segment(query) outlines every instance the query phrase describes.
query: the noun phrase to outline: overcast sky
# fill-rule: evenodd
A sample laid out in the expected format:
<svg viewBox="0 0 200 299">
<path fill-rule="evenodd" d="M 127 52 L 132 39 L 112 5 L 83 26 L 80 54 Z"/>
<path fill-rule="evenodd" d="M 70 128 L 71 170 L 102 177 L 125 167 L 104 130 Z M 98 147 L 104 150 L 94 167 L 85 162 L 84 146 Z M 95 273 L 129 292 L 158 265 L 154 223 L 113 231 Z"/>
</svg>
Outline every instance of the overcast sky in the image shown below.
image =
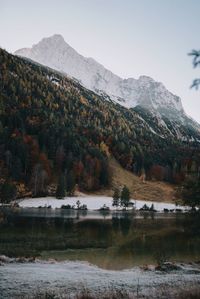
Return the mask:
<svg viewBox="0 0 200 299">
<path fill-rule="evenodd" d="M 200 123 L 200 91 L 191 90 L 190 86 L 193 79 L 200 76 L 200 69 L 192 69 L 191 58 L 187 54 L 192 49 L 200 49 L 200 41 L 199 37 L 200 29 L 200 0 L 52 0 L 0 0 L 0 46 L 11 52 L 23 47 L 30 47 L 44 37 L 50 36 L 56 33 L 63 35 L 65 41 L 83 55 L 88 57 L 92 57 L 116 74 L 124 78 L 132 77 L 137 78 L 141 75 L 147 75 L 162 83 L 172 92 L 180 96 L 186 112 Z"/>
</svg>

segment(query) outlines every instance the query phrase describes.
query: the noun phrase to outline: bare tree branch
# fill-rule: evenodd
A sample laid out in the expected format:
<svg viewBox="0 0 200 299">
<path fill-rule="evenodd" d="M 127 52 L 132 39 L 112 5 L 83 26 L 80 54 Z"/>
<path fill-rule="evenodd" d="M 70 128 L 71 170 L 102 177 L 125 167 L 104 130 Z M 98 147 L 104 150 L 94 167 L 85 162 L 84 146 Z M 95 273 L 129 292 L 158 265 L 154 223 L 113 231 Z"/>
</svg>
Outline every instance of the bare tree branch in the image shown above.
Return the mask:
<svg viewBox="0 0 200 299">
<path fill-rule="evenodd" d="M 188 55 L 193 57 L 193 62 L 192 60 L 193 66 L 194 68 L 198 67 L 200 64 L 200 50 L 195 50 L 193 49 Z M 191 88 L 195 88 L 197 91 L 200 85 L 200 79 L 194 79 L 192 84 L 191 87 Z"/>
</svg>

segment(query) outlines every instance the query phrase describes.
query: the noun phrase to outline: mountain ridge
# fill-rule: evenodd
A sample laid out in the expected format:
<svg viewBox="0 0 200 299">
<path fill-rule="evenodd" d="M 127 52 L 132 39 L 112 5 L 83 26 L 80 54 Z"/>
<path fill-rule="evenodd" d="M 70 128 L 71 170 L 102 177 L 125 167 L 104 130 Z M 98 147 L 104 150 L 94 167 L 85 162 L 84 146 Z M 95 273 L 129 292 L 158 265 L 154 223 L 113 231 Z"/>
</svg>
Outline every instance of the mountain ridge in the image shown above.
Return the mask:
<svg viewBox="0 0 200 299">
<path fill-rule="evenodd" d="M 180 98 L 167 91 L 167 90 L 161 82 L 157 82 L 149 76 L 142 75 L 138 79 L 130 78 L 122 78 L 106 68 L 92 57 L 87 58 L 80 54 L 65 42 L 64 38 L 59 33 L 47 38 L 43 38 L 40 42 L 36 44 L 31 48 L 25 48 L 17 50 L 14 54 L 26 57 L 64 73 L 77 79 L 86 87 L 96 92 L 101 91 L 105 92 L 114 100 L 128 108 L 136 106 L 138 104 L 142 105 L 137 96 L 138 90 L 140 90 L 144 87 L 151 86 L 158 88 L 161 93 L 167 93 L 171 104 L 174 96 L 175 100 L 173 103 L 179 111 L 183 111 L 183 109 Z M 142 103 L 145 107 L 147 99 L 145 98 Z M 91 74 L 89 78 L 87 71 Z M 120 101 L 124 98 L 125 102 Z M 146 98 L 147 95 L 143 94 Z"/>
<path fill-rule="evenodd" d="M 137 79 L 131 78 L 123 79 L 116 75 L 92 58 L 88 58 L 83 56 L 66 43 L 63 37 L 59 33 L 50 37 L 44 38 L 31 48 L 26 48 L 16 51 L 15 55 L 25 57 L 56 70 L 74 79 L 87 88 L 102 96 L 106 99 L 129 109 L 133 109 L 140 110 L 140 115 L 146 115 L 148 110 L 149 115 L 145 120 L 149 125 L 153 131 L 158 132 L 152 126 L 152 121 L 163 127 L 162 129 L 177 138 L 190 141 L 196 140 L 200 143 L 200 125 L 185 113 L 180 98 L 169 91 L 165 87 L 161 82 L 157 82 L 150 77 L 143 75 Z"/>
</svg>

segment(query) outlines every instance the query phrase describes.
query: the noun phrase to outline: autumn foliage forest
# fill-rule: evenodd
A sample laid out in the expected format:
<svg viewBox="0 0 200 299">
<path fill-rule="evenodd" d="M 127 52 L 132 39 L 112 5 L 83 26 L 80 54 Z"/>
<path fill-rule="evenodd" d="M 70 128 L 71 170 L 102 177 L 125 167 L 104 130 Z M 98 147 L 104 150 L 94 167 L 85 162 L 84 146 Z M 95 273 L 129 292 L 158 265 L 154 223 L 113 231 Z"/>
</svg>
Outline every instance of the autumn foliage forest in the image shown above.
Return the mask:
<svg viewBox="0 0 200 299">
<path fill-rule="evenodd" d="M 44 196 L 55 192 L 53 185 L 57 186 L 60 181 L 64 183 L 67 194 L 72 194 L 75 187 L 82 191 L 92 191 L 109 186 L 112 175 L 109 169 L 109 159 L 112 155 L 125 168 L 138 175 L 145 174 L 147 180 L 155 179 L 177 183 L 182 182 L 188 173 L 198 175 L 200 164 L 199 148 L 197 144 L 181 142 L 170 137 L 162 138 L 152 132 L 134 109 L 128 109 L 109 101 L 82 87 L 79 83 L 43 66 L 35 64 L 30 61 L 14 56 L 0 49 L 0 191 L 6 199 L 27 195 L 34 196 Z"/>
</svg>

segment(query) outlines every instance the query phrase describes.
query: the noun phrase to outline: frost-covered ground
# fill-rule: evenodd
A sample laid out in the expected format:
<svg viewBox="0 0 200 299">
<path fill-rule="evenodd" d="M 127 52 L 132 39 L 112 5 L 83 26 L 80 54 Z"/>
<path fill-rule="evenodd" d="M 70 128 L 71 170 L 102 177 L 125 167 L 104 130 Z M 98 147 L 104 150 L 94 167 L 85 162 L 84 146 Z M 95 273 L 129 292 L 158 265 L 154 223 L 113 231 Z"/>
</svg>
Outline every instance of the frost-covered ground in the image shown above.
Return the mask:
<svg viewBox="0 0 200 299">
<path fill-rule="evenodd" d="M 181 270 L 168 273 L 162 273 L 158 271 L 152 270 L 145 271 L 137 267 L 128 270 L 118 271 L 114 271 L 104 270 L 84 262 L 68 262 L 55 262 L 51 263 L 47 262 L 25 263 L 24 264 L 16 263 L 11 263 L 0 266 L 0 299 L 17 298 L 20 294 L 21 298 L 27 294 L 32 295 L 38 292 L 52 291 L 57 292 L 66 292 L 72 294 L 79 292 L 81 289 L 86 288 L 95 294 L 100 294 L 109 289 L 125 290 L 132 293 L 141 295 L 136 298 L 140 298 L 143 294 L 147 298 L 174 298 L 170 296 L 166 297 L 168 290 L 173 289 L 175 293 L 180 288 L 188 288 L 194 286 L 198 286 L 200 283 L 200 273 L 198 265 L 194 266 L 183 265 Z M 165 294 L 165 297 L 160 295 Z M 146 295 L 152 295 L 149 297 Z"/>
<path fill-rule="evenodd" d="M 91 210 L 95 210 L 99 209 L 105 205 L 111 209 L 111 210 L 115 210 L 115 207 L 112 206 L 112 197 L 102 196 L 79 196 L 75 197 L 67 197 L 64 199 L 59 200 L 53 197 L 35 198 L 30 198 L 20 201 L 19 206 L 22 207 L 39 207 L 52 206 L 50 207 L 54 209 L 57 208 L 61 208 L 62 205 L 66 205 L 68 204 L 72 206 L 76 206 L 76 202 L 79 200 L 82 206 L 82 204 L 86 204 L 88 209 Z M 138 209 L 142 208 L 145 204 L 149 207 L 153 204 L 155 209 L 158 211 L 163 211 L 164 208 L 170 210 L 179 208 L 177 209 L 185 210 L 186 208 L 182 206 L 176 206 L 175 204 L 162 202 L 157 202 L 138 200 L 131 200 L 132 203 L 134 203 L 134 208 Z"/>
</svg>

